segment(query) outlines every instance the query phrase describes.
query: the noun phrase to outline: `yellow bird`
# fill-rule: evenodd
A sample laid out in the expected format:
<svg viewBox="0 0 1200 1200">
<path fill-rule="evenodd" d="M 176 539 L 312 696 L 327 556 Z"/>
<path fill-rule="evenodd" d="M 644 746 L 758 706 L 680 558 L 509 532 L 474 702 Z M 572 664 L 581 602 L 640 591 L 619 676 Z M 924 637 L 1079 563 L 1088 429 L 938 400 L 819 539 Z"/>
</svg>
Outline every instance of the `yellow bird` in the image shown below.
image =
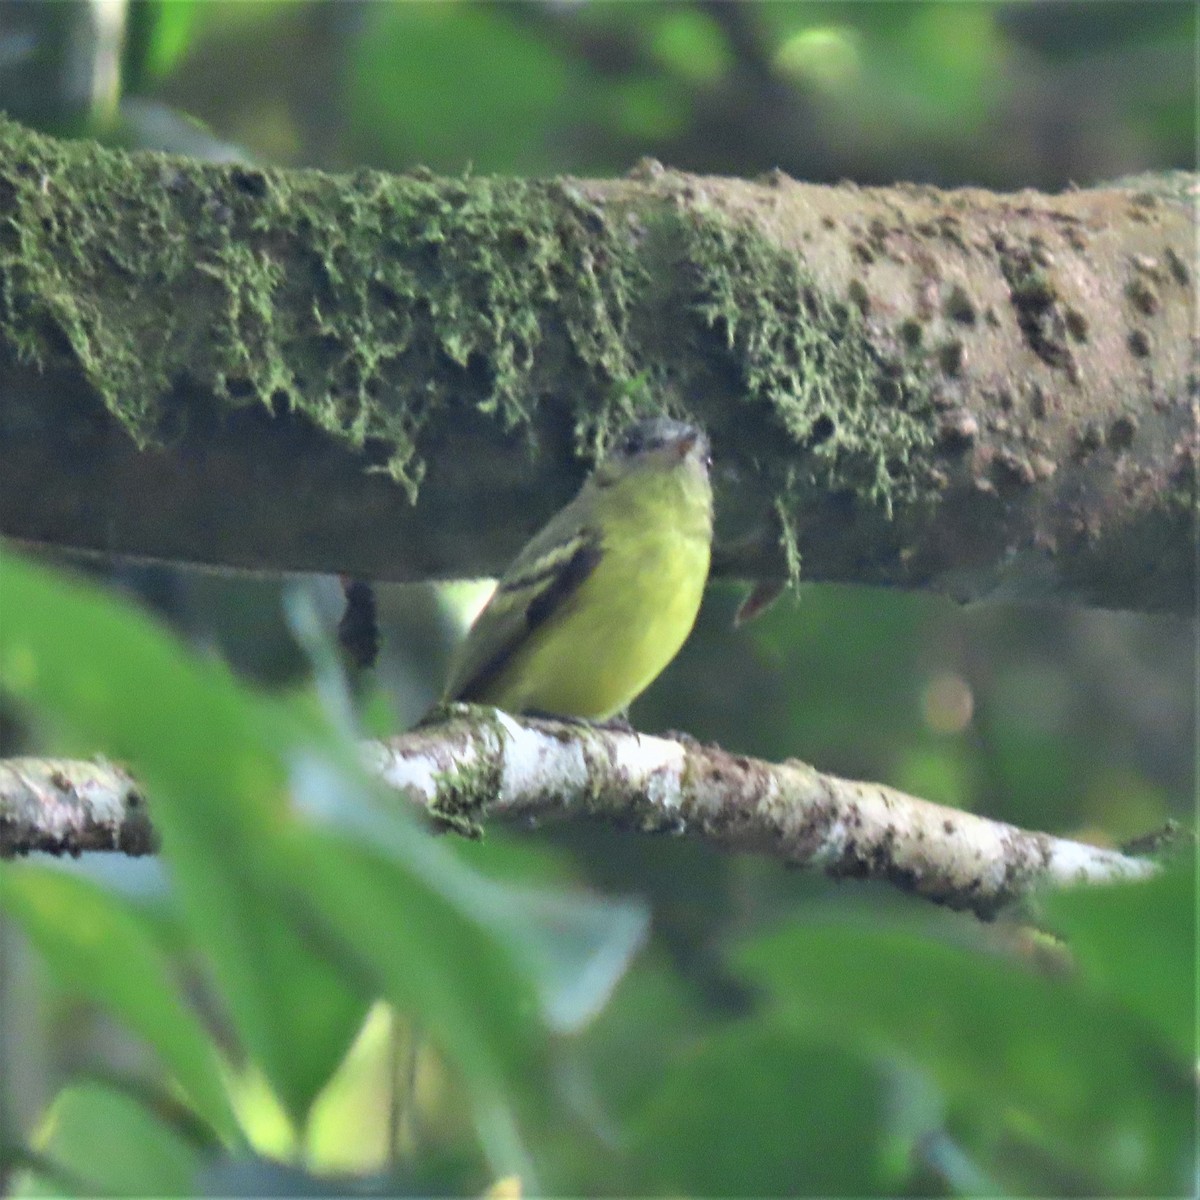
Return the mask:
<svg viewBox="0 0 1200 1200">
<path fill-rule="evenodd" d="M 453 663 L 444 699 L 490 704 L 509 711 L 603 720 L 623 711 L 666 667 L 689 635 L 698 612 L 709 568 L 712 533 L 712 500 L 708 441 L 697 427 L 664 417 L 636 422 L 621 434 L 612 453 L 594 470 L 577 495 L 525 547 L 501 577 L 491 599 L 475 621 Z"/>
</svg>

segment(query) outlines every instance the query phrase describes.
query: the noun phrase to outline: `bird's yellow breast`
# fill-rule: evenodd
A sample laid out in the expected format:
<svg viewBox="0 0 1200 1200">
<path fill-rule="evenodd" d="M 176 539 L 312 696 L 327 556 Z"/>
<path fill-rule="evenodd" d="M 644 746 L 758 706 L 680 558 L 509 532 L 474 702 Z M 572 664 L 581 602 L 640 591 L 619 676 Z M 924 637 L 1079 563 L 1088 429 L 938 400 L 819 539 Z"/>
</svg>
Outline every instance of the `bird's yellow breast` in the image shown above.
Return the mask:
<svg viewBox="0 0 1200 1200">
<path fill-rule="evenodd" d="M 621 711 L 652 682 L 677 653 L 691 631 L 699 609 L 709 567 L 711 535 L 711 501 L 706 477 L 696 480 L 685 477 L 664 481 L 662 489 L 638 488 L 604 497 L 600 557 L 591 573 L 544 626 L 532 632 L 481 699 L 511 711 L 537 711 L 601 720 Z"/>
<path fill-rule="evenodd" d="M 624 709 L 664 669 L 686 640 L 698 613 L 709 563 L 709 542 L 677 535 L 642 540 L 628 550 L 618 543 L 605 546 L 597 566 L 556 618 L 534 634 L 498 680 L 488 700 L 512 711 L 533 710 L 602 720 Z"/>
</svg>

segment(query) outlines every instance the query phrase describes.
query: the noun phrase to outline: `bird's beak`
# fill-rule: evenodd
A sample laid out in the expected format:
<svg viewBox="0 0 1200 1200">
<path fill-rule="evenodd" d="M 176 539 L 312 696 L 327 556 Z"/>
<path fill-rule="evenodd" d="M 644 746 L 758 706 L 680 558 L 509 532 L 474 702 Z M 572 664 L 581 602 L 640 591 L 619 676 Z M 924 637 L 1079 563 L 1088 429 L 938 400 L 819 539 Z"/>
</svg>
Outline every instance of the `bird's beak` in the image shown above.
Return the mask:
<svg viewBox="0 0 1200 1200">
<path fill-rule="evenodd" d="M 676 445 L 676 455 L 681 462 L 692 450 L 696 445 L 699 438 L 699 432 L 693 431 L 681 438 Z"/>
</svg>

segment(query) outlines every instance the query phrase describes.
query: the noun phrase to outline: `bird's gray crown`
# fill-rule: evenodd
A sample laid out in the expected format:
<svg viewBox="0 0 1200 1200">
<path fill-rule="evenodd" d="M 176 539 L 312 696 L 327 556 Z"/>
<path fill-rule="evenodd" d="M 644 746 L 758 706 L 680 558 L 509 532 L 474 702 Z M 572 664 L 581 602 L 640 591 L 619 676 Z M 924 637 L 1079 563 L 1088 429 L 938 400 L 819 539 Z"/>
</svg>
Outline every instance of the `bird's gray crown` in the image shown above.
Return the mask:
<svg viewBox="0 0 1200 1200">
<path fill-rule="evenodd" d="M 688 440 L 699 443 L 707 454 L 707 439 L 695 425 L 665 417 L 654 417 L 638 421 L 625 428 L 614 443 L 613 453 L 625 457 L 632 457 L 647 452 L 664 448 Z"/>
</svg>

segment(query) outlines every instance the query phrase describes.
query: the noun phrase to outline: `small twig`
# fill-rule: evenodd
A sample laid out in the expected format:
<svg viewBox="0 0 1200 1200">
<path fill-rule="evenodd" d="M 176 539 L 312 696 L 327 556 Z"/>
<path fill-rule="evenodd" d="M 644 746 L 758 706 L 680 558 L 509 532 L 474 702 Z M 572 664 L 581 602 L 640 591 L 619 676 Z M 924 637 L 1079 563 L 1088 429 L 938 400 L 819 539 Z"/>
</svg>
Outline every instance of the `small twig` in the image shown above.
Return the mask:
<svg viewBox="0 0 1200 1200">
<path fill-rule="evenodd" d="M 987 918 L 1038 888 L 1146 878 L 1157 869 L 1153 861 L 1016 827 L 912 797 L 883 785 L 842 780 L 796 760 L 773 764 L 695 742 L 582 724 L 510 716 L 494 710 L 452 705 L 445 721 L 362 747 L 370 771 L 450 827 L 473 827 L 482 819 L 594 816 L 640 832 L 695 836 L 725 849 L 766 854 L 792 866 L 818 868 L 835 877 L 883 879 L 915 895 Z M 127 773 L 101 765 L 25 759 L 0 764 L 0 855 L 47 850 L 148 848 L 144 835 L 149 831 L 139 791 Z M 143 831 L 140 839 L 124 832 L 126 822 Z"/>
<path fill-rule="evenodd" d="M 389 1013 L 389 1105 L 387 1131 L 387 1158 L 389 1172 L 396 1174 L 404 1158 L 412 1153 L 415 1143 L 415 1123 L 418 1056 L 420 1044 L 419 1032 L 414 1022 L 392 1009 Z"/>
</svg>

